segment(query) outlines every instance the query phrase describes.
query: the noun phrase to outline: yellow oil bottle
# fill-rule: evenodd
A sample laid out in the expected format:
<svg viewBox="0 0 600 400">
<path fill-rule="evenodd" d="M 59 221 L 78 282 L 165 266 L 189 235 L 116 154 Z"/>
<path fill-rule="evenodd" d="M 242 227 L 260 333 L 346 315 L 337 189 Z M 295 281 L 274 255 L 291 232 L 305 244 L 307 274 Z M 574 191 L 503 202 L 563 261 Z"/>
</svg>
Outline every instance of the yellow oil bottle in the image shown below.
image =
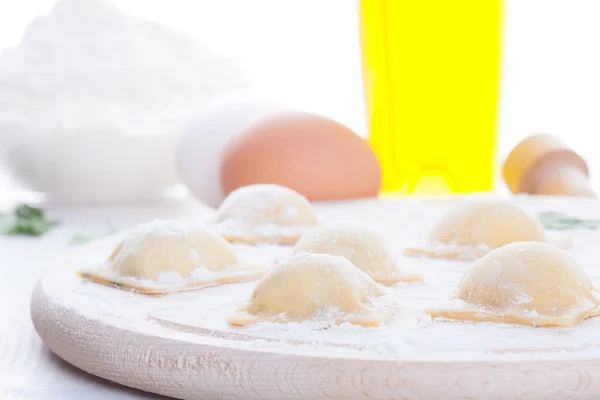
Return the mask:
<svg viewBox="0 0 600 400">
<path fill-rule="evenodd" d="M 379 158 L 383 173 L 382 194 L 436 194 L 461 193 L 492 190 L 494 186 L 497 111 L 498 105 L 503 6 L 503 0 L 360 0 L 360 18 L 365 92 L 369 125 L 369 140 Z"/>
</svg>

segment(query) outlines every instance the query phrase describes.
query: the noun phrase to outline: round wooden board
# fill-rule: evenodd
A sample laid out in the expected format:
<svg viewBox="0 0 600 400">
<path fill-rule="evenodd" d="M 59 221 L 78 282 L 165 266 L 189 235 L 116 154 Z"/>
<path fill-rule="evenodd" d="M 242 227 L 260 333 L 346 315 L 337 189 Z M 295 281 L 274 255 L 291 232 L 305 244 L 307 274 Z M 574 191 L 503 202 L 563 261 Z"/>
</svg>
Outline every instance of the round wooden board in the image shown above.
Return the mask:
<svg viewBox="0 0 600 400">
<path fill-rule="evenodd" d="M 419 308 L 447 297 L 469 264 L 397 257 L 403 269 L 425 273 L 426 284 L 389 288 L 390 294 L 399 303 L 398 317 L 388 326 L 376 329 L 347 326 L 325 328 L 317 325 L 271 325 L 249 328 L 230 328 L 223 319 L 250 294 L 254 283 L 237 284 L 159 297 L 149 297 L 80 280 L 73 271 L 106 256 L 119 239 L 114 237 L 74 249 L 61 264 L 49 269 L 40 279 L 32 295 L 31 314 L 37 333 L 51 350 L 66 361 L 87 372 L 130 387 L 183 399 L 440 399 L 588 399 L 600 397 L 600 318 L 590 319 L 575 329 L 555 329 L 434 321 L 423 318 Z M 332 221 L 349 221 L 368 224 L 380 231 L 397 254 L 406 242 L 423 240 L 432 223 L 458 199 L 450 201 L 367 201 L 318 205 L 321 215 Z M 584 216 L 600 216 L 599 202 L 585 199 L 525 198 L 518 199 L 529 211 L 556 210 Z M 572 253 L 595 281 L 600 277 L 600 266 L 594 254 L 600 235 L 593 232 L 576 233 Z M 289 249 L 239 248 L 243 256 L 262 258 L 278 258 Z"/>
</svg>

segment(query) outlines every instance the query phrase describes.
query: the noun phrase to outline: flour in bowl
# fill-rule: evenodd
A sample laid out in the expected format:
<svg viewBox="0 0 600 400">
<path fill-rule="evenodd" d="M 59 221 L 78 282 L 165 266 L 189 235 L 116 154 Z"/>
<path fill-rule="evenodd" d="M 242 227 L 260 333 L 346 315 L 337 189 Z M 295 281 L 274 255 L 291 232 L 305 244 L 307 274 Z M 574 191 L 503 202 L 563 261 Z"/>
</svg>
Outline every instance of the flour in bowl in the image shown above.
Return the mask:
<svg viewBox="0 0 600 400">
<path fill-rule="evenodd" d="M 59 202 L 98 203 L 146 199 L 179 182 L 174 166 L 175 151 L 185 127 L 195 115 L 202 112 L 216 98 L 246 86 L 245 78 L 232 61 L 221 58 L 190 37 L 156 23 L 136 18 L 121 12 L 110 0 L 60 0 L 48 15 L 37 18 L 30 23 L 19 45 L 0 54 L 0 144 L 2 160 L 20 183 Z"/>
<path fill-rule="evenodd" d="M 57 3 L 49 15 L 35 19 L 28 27 L 19 46 L 4 52 L 0 58 L 0 123 L 24 124 L 33 128 L 73 132 L 85 129 L 96 130 L 104 129 L 144 133 L 170 130 L 183 123 L 201 107 L 223 93 L 245 86 L 245 79 L 232 62 L 219 57 L 190 37 L 161 25 L 122 13 L 113 3 L 107 0 L 62 0 Z"/>
</svg>

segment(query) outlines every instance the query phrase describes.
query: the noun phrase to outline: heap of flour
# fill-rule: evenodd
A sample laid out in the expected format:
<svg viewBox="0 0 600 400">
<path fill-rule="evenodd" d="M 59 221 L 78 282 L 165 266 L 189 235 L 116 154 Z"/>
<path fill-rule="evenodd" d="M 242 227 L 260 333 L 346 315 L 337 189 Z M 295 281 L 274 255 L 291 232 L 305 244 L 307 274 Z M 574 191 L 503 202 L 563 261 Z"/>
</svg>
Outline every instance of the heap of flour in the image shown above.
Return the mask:
<svg viewBox="0 0 600 400">
<path fill-rule="evenodd" d="M 49 15 L 38 18 L 29 25 L 19 46 L 5 51 L 0 56 L 0 125 L 20 126 L 31 132 L 57 131 L 66 133 L 95 132 L 158 133 L 178 129 L 207 103 L 220 95 L 245 86 L 245 79 L 236 67 L 228 60 L 218 57 L 191 38 L 163 26 L 122 13 L 109 0 L 60 0 Z"/>
</svg>

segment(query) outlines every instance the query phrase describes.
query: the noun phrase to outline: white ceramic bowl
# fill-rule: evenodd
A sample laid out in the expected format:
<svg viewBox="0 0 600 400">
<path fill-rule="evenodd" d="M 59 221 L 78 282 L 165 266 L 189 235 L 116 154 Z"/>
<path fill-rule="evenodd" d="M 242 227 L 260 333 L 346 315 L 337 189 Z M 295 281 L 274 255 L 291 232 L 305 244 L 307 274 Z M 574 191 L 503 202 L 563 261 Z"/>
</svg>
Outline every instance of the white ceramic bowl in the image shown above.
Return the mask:
<svg viewBox="0 0 600 400">
<path fill-rule="evenodd" d="M 49 131 L 46 135 L 26 135 L 20 134 L 18 139 L 4 147 L 3 163 L 16 180 L 32 190 L 43 193 L 52 201 L 70 203 L 95 203 L 135 201 L 155 196 L 178 181 L 174 166 L 174 156 L 176 147 L 180 139 L 180 134 L 140 134 L 130 135 L 119 132 L 112 133 L 102 132 L 89 132 L 74 134 L 59 134 Z"/>
</svg>

